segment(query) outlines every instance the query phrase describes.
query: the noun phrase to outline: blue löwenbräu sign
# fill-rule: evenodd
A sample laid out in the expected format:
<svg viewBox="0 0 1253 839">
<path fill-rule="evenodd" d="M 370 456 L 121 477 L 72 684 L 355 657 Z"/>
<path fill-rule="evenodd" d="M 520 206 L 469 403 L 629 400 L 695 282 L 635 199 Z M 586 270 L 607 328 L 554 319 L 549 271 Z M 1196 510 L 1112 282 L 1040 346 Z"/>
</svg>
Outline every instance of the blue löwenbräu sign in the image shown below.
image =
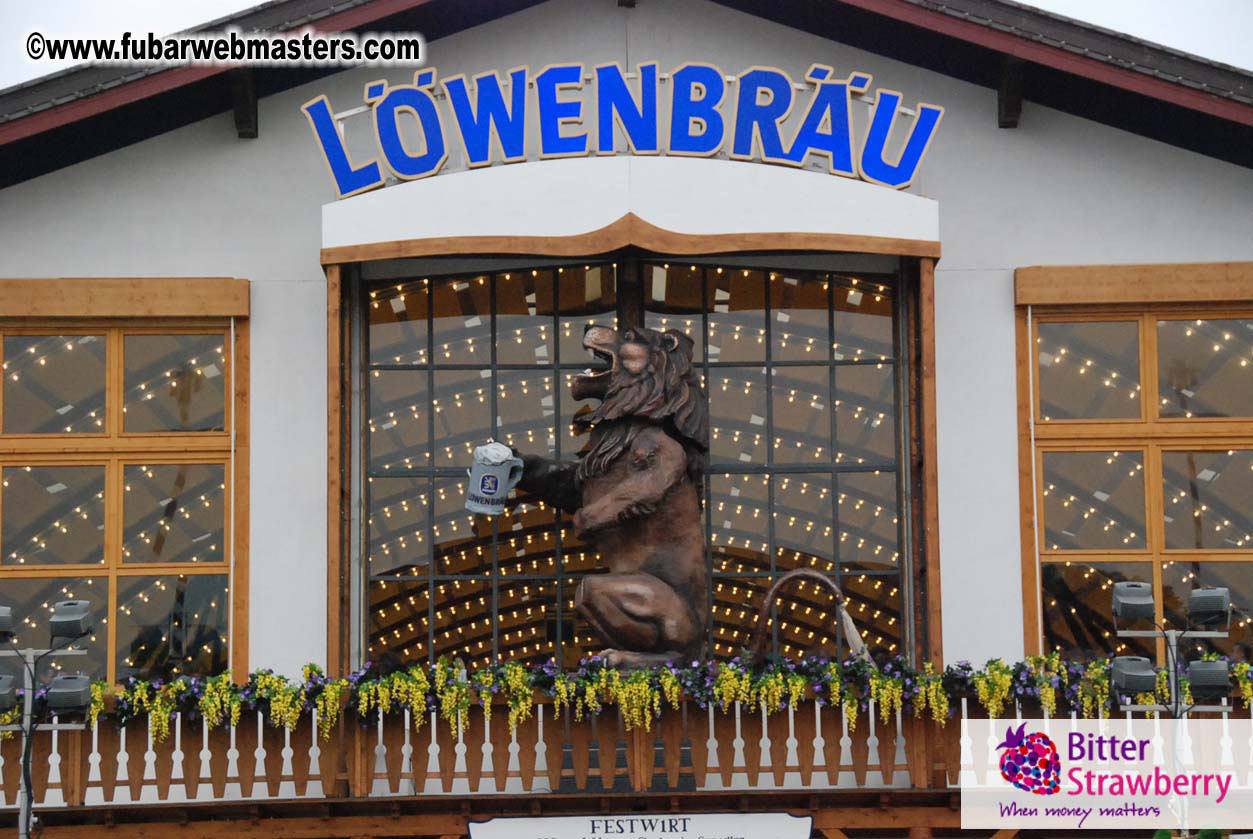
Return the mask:
<svg viewBox="0 0 1253 839">
<path fill-rule="evenodd" d="M 618 63 L 596 66 L 588 83 L 581 63 L 551 65 L 533 75 L 527 67 L 512 69 L 504 79 L 496 71 L 474 76 L 472 88 L 463 74 L 437 82 L 436 68 L 419 69 L 412 85 L 374 81 L 365 85 L 364 100 L 372 109 L 375 136 L 383 165 L 399 179 L 412 180 L 438 174 L 447 159 L 450 142 L 460 142 L 470 168 L 525 160 L 529 126 L 537 123 L 539 157 L 550 158 L 615 154 L 615 124 L 634 155 L 712 156 L 725 149 L 729 158 L 801 166 L 811 154 L 826 160 L 828 172 L 899 189 L 911 184 L 944 112 L 941 107 L 920 102 L 906 137 L 891 144 L 901 149 L 896 155 L 887 150 L 902 96 L 899 92 L 877 88 L 871 121 L 859 143 L 853 130 L 852 99 L 868 91 L 873 76 L 858 72 L 836 79 L 832 67 L 814 63 L 804 76 L 813 89 L 803 103 L 787 73 L 776 68 L 752 67 L 730 80 L 715 65 L 685 63 L 666 76 L 659 76 L 657 63 L 640 64 L 632 86 Z M 340 135 L 330 103 L 323 94 L 302 106 L 327 161 L 341 199 L 384 185 L 384 175 L 378 158 L 354 165 Z M 659 82 L 669 82 L 669 131 L 659 129 Z M 784 136 L 784 122 L 796 107 L 804 107 L 803 117 L 792 136 Z M 584 113 L 584 101 L 571 95 L 590 87 L 589 115 Z M 436 100 L 437 86 L 448 102 L 449 120 Z M 595 132 L 582 128 L 586 116 L 593 120 Z"/>
</svg>

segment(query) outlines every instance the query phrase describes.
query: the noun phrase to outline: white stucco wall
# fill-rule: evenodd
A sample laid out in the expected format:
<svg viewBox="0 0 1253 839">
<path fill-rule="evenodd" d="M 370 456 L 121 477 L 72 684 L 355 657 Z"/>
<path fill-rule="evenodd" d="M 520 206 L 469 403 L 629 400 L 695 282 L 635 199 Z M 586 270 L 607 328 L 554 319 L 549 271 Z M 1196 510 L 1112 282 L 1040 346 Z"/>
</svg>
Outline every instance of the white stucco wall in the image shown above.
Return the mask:
<svg viewBox="0 0 1253 839">
<path fill-rule="evenodd" d="M 813 61 L 874 73 L 874 85 L 904 91 L 906 106 L 920 100 L 945 105 L 947 112 L 912 192 L 939 200 L 943 256 L 937 276 L 938 423 L 944 643 L 947 660 L 1018 656 L 1022 651 L 1012 293 L 1012 270 L 1021 265 L 1114 262 L 1253 260 L 1253 172 L 1026 103 L 1018 130 L 996 129 L 994 92 L 695 0 L 619 9 L 610 1 L 556 0 L 429 45 L 440 75 L 567 61 L 659 61 L 664 71 L 686 61 L 710 61 L 732 74 L 754 64 L 782 67 L 798 80 Z M 259 139 L 238 140 L 228 113 L 0 191 L 0 276 L 125 276 L 234 275 L 252 280 L 251 663 L 294 674 L 302 663 L 325 656 L 325 348 L 323 275 L 319 267 L 320 207 L 334 198 L 330 180 L 299 106 L 324 92 L 338 111 L 358 106 L 364 82 L 377 78 L 406 81 L 402 70 L 349 71 L 261 101 Z M 854 116 L 864 127 L 865 109 L 857 105 Z M 542 196 L 526 212 L 541 212 Z"/>
</svg>

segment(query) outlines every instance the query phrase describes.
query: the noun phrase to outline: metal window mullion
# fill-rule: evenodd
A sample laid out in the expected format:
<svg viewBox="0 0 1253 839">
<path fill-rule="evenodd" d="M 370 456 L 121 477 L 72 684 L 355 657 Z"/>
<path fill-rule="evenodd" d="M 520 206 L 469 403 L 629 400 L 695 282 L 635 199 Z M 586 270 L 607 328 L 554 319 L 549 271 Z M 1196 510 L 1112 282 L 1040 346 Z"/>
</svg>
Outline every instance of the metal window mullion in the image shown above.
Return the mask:
<svg viewBox="0 0 1253 839">
<path fill-rule="evenodd" d="M 904 267 L 899 266 L 893 308 L 893 348 L 895 357 L 892 369 L 895 397 L 894 420 L 897 438 L 896 445 L 897 466 L 895 471 L 897 502 L 897 551 L 898 587 L 901 593 L 902 612 L 901 617 L 904 654 L 911 665 L 916 663 L 911 529 L 906 523 L 911 521 L 911 496 L 909 488 L 912 477 L 910 450 L 910 424 L 908 420 L 909 352 L 906 346 L 907 334 L 903 326 L 905 322 L 905 296 L 901 291 L 905 284 Z"/>
<path fill-rule="evenodd" d="M 828 460 L 831 478 L 831 548 L 834 567 L 834 583 L 842 590 L 843 567 L 840 552 L 840 522 L 839 499 L 841 491 L 840 473 L 836 470 L 836 454 L 838 450 L 838 420 L 836 408 L 837 392 L 836 370 L 834 355 L 835 331 L 834 306 L 836 282 L 828 273 L 827 278 L 828 308 L 828 327 L 827 358 L 829 393 L 827 406 L 829 415 L 830 447 Z M 844 626 L 839 617 L 837 604 L 835 624 L 835 648 L 838 654 L 844 641 Z"/>
<path fill-rule="evenodd" d="M 765 381 L 767 443 L 766 450 L 766 461 L 767 491 L 766 495 L 767 517 L 767 540 L 769 559 L 769 577 L 772 585 L 778 574 L 776 558 L 777 547 L 774 512 L 774 451 L 776 436 L 773 407 L 774 398 L 773 387 L 773 372 L 771 362 L 773 354 L 773 327 L 771 315 L 771 271 L 762 269 L 764 298 L 762 302 L 765 324 L 765 359 L 763 365 Z M 779 650 L 779 608 L 775 602 L 772 629 L 772 651 L 777 654 Z"/>
<path fill-rule="evenodd" d="M 552 335 L 553 349 L 550 365 L 554 387 L 554 458 L 559 462 L 562 457 L 562 441 L 564 433 L 562 409 L 560 396 L 562 387 L 560 350 L 561 344 L 561 313 L 562 309 L 561 290 L 557 272 L 554 268 L 550 273 L 552 294 Z M 563 528 L 562 512 L 555 506 L 552 511 L 554 532 L 554 558 L 556 579 L 556 603 L 554 622 L 553 654 L 558 663 L 564 662 L 563 638 L 564 626 L 564 595 L 567 577 L 564 566 L 564 554 L 561 535 Z M 537 290 L 536 294 L 537 304 L 539 299 Z"/>
<path fill-rule="evenodd" d="M 491 415 L 489 424 L 492 440 L 496 440 L 499 434 L 497 319 L 497 274 L 492 272 L 489 276 L 489 324 L 490 346 L 489 350 L 490 390 L 489 404 Z M 493 516 L 491 520 L 492 534 L 490 568 L 491 659 L 494 664 L 499 658 L 499 629 L 498 625 L 499 605 L 499 516 Z"/>
</svg>

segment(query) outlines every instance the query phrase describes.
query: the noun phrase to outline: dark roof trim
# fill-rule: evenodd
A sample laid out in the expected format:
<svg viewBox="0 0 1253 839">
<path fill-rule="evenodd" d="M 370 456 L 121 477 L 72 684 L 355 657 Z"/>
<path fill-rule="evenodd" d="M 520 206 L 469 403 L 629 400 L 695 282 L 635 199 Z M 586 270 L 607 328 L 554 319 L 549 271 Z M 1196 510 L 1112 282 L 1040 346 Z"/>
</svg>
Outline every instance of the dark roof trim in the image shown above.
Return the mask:
<svg viewBox="0 0 1253 839">
<path fill-rule="evenodd" d="M 0 145 L 10 143 L 221 74 L 234 69 L 233 65 L 179 67 L 158 71 L 86 96 L 75 95 L 70 101 L 35 111 L 27 116 L 0 123 Z M 318 30 L 330 32 L 352 30 L 397 13 L 425 4 L 430 0 L 371 0 L 338 13 L 313 19 L 307 18 L 285 28 L 308 25 Z M 82 68 L 74 68 L 44 79 L 35 80 L 32 85 L 41 85 L 52 79 L 99 69 L 90 66 Z M 220 19 L 211 25 L 215 28 L 228 25 L 241 25 L 245 20 L 243 15 Z M 25 92 L 29 86 L 22 85 L 4 93 Z M 250 12 L 282 4 L 265 4 Z"/>
<path fill-rule="evenodd" d="M 1000 0 L 948 0 L 942 3 L 934 0 L 838 0 L 843 3 L 994 50 L 1012 56 L 1245 125 L 1253 126 L 1253 74 L 1193 57 L 1104 30 Z M 1197 77 L 1212 78 L 1215 73 L 1235 79 L 1234 89 L 1207 91 Z M 1119 59 L 1111 49 L 1118 43 L 1137 48 L 1145 63 Z M 1189 78 L 1169 82 L 1162 76 L 1185 66 L 1191 70 Z"/>
</svg>

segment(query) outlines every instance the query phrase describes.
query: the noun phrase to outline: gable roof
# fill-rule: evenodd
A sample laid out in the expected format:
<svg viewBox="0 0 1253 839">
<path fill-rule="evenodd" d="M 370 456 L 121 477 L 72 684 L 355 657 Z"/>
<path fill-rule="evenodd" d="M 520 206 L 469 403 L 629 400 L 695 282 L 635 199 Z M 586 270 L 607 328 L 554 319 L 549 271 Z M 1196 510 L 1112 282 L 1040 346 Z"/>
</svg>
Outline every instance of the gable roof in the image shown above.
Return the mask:
<svg viewBox="0 0 1253 839">
<path fill-rule="evenodd" d="M 1253 168 L 1253 73 L 1006 0 L 829 0 L 819 5 L 810 0 L 716 0 L 724 5 L 996 89 L 1011 57 L 1025 67 L 1024 98 Z M 0 91 L 0 188 L 230 109 L 238 92 L 230 79 L 231 67 L 134 68 L 80 65 Z M 284 31 L 310 26 L 323 31 L 375 30 L 420 31 L 430 41 L 533 5 L 541 0 L 274 0 L 189 30 L 214 31 L 230 26 L 246 31 Z M 339 68 L 259 68 L 252 68 L 257 96 L 266 96 L 343 69 Z M 1146 103 L 1155 107 L 1151 118 L 1140 112 Z"/>
</svg>

